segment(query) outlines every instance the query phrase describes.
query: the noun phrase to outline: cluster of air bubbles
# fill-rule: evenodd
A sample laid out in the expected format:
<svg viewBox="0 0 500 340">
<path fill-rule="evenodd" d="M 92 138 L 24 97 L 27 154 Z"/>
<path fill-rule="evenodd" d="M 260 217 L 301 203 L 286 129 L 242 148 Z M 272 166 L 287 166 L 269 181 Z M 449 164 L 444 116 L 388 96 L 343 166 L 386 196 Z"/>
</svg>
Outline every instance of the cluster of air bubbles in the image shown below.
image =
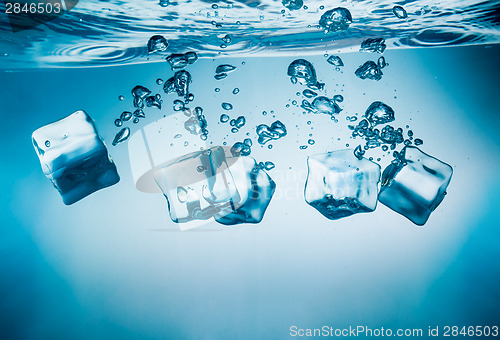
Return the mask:
<svg viewBox="0 0 500 340">
<path fill-rule="evenodd" d="M 133 106 L 137 108 L 144 108 L 144 101 L 151 93 L 151 91 L 147 88 L 143 86 L 139 85 L 138 85 L 133 88 L 131 92 L 133 97 Z"/>
<path fill-rule="evenodd" d="M 250 155 L 251 151 L 252 141 L 250 138 L 246 138 L 243 142 L 237 142 L 232 146 L 230 150 L 232 155 L 235 157 L 243 156 L 247 156 Z"/>
<path fill-rule="evenodd" d="M 226 34 L 221 40 L 222 40 L 222 44 L 219 46 L 222 48 L 226 48 L 230 43 L 231 45 L 232 40 L 231 36 Z"/>
<path fill-rule="evenodd" d="M 227 73 L 234 71 L 236 68 L 235 66 L 227 64 L 221 64 L 223 65 L 218 65 L 215 72 L 216 73 L 214 77 L 217 80 L 221 80 L 227 77 Z"/>
<path fill-rule="evenodd" d="M 287 135 L 287 131 L 285 125 L 281 121 L 277 120 L 270 125 L 272 126 L 268 126 L 265 124 L 261 124 L 257 126 L 256 131 L 258 138 L 258 143 L 263 145 L 272 140 L 277 140 Z"/>
<path fill-rule="evenodd" d="M 354 155 L 361 160 L 367 150 L 374 148 L 381 147 L 383 151 L 387 151 L 388 149 L 395 150 L 398 144 L 411 145 L 414 137 L 411 130 L 407 131 L 408 139 L 405 140 L 402 128 L 395 128 L 387 123 L 395 121 L 395 114 L 393 109 L 383 102 L 377 101 L 371 104 L 366 111 L 362 120 L 355 126 L 350 125 L 348 126 L 352 131 L 353 138 L 360 137 L 365 140 L 365 146 L 358 145 L 354 151 Z M 422 139 L 414 139 L 415 146 L 423 144 Z M 376 126 L 386 124 L 380 131 Z"/>
<path fill-rule="evenodd" d="M 238 132 L 240 128 L 242 128 L 246 123 L 246 119 L 244 116 L 240 116 L 235 119 L 231 119 L 230 124 L 230 126 L 232 126 L 231 132 L 234 133 Z"/>
<path fill-rule="evenodd" d="M 290 10 L 299 10 L 303 5 L 303 0 L 282 0 L 282 2 L 283 6 L 284 6 Z M 283 11 L 282 12 L 283 14 Z"/>
<path fill-rule="evenodd" d="M 173 101 L 173 110 L 176 111 L 183 111 L 185 108 L 185 103 L 182 101 L 177 99 Z"/>
<path fill-rule="evenodd" d="M 195 63 L 198 59 L 196 52 L 189 51 L 189 52 L 177 54 L 172 54 L 168 56 L 165 60 L 170 64 L 172 70 L 174 71 L 184 69 L 187 65 Z"/>
<path fill-rule="evenodd" d="M 344 65 L 344 64 L 341 58 L 338 56 L 337 56 L 332 55 L 328 57 L 326 61 L 330 64 L 334 66 L 337 71 L 340 71 L 340 67 L 343 67 Z"/>
<path fill-rule="evenodd" d="M 342 7 L 338 7 L 331 10 L 326 11 L 321 17 L 319 21 L 319 25 L 326 33 L 346 30 L 352 22 L 352 17 L 350 11 L 347 9 Z"/>
<path fill-rule="evenodd" d="M 184 128 L 192 134 L 199 135 L 202 140 L 207 140 L 209 131 L 208 133 L 207 127 L 208 125 L 205 117 L 203 114 L 203 109 L 200 107 L 196 107 L 194 110 L 194 115 L 189 116 L 191 117 L 184 123 Z M 191 110 L 186 110 L 183 112 L 191 114 Z"/>
<path fill-rule="evenodd" d="M 169 78 L 168 80 L 164 82 L 163 89 L 166 94 L 172 93 L 176 92 L 179 97 L 184 97 L 187 102 L 191 101 L 195 97 L 189 91 L 189 87 L 192 80 L 190 73 L 184 70 L 176 72 L 173 77 Z"/>
<path fill-rule="evenodd" d="M 257 165 L 257 169 L 262 170 L 267 170 L 267 171 L 271 170 L 275 168 L 275 164 L 274 163 L 270 161 L 265 161 L 267 162 L 259 162 Z"/>
<path fill-rule="evenodd" d="M 392 10 L 395 16 L 400 19 L 406 19 L 408 15 L 407 14 L 406 10 L 401 6 L 397 5 L 398 6 L 394 6 Z"/>
<path fill-rule="evenodd" d="M 147 45 L 149 55 L 150 54 L 160 52 L 162 52 L 166 50 L 168 46 L 168 42 L 167 41 L 163 36 L 159 35 L 155 35 L 150 38 Z"/>
<path fill-rule="evenodd" d="M 314 90 L 322 90 L 325 84 L 317 81 L 316 72 L 312 64 L 308 61 L 304 59 L 297 59 L 292 62 L 288 67 L 287 71 L 287 75 L 290 77 L 290 81 L 294 84 L 298 83 L 306 86 Z"/>
<path fill-rule="evenodd" d="M 381 38 L 368 38 L 361 43 L 360 51 L 378 53 L 382 54 L 385 50 L 386 48 L 385 39 Z"/>
</svg>

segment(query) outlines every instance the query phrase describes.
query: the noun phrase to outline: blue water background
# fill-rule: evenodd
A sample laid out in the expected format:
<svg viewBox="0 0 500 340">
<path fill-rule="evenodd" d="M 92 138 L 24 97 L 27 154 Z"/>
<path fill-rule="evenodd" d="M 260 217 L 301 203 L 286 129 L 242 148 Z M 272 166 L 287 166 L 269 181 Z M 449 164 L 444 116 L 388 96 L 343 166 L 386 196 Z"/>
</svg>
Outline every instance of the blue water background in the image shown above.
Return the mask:
<svg viewBox="0 0 500 340">
<path fill-rule="evenodd" d="M 320 55 L 308 58 L 316 66 L 319 80 L 326 82 L 328 97 L 340 92 L 345 98 L 340 122 L 335 124 L 326 116 L 304 116 L 299 108 L 284 108 L 304 88 L 290 83 L 285 69 L 295 56 L 276 58 L 203 59 L 190 67 L 195 104 L 204 107 L 213 141 L 229 133 L 227 126 L 217 125 L 221 102 L 227 100 L 249 119 L 245 130 L 227 141 L 240 140 L 258 124 L 275 120 L 260 113 L 271 110 L 289 127 L 289 136 L 274 143 L 274 149 L 253 147 L 252 155 L 260 161 L 271 160 L 278 166 L 269 172 L 283 191 L 273 199 L 262 223 L 218 231 L 176 233 L 163 197 L 134 190 L 126 145 L 110 146 L 117 129 L 112 122 L 121 111 L 131 108 L 130 88 L 139 83 L 159 91 L 154 79 L 173 74 L 166 63 L 82 69 L 47 69 L 0 73 L 0 111 L 3 129 L 0 139 L 2 145 L 0 215 L 0 339 L 287 339 L 292 325 L 304 328 L 365 325 L 370 327 L 417 328 L 439 325 L 498 325 L 500 312 L 499 183 L 500 152 L 498 132 L 500 121 L 498 105 L 500 45 L 422 49 L 390 50 L 383 54 L 389 63 L 380 82 L 358 80 L 352 72 L 363 62 L 376 56 L 364 53 L 341 54 L 346 64 L 343 73 L 336 72 Z M 375 212 L 331 222 L 305 203 L 302 196 L 307 155 L 358 145 L 349 139 L 345 114 L 363 113 L 368 104 L 379 99 L 394 107 L 399 125 L 409 124 L 417 136 L 425 141 L 421 149 L 453 166 L 454 172 L 447 196 L 422 229 L 380 204 Z M 93 117 L 121 174 L 121 183 L 90 196 L 72 206 L 64 206 L 56 190 L 43 175 L 30 139 L 32 131 L 82 108 Z M 239 67 L 222 83 L 212 79 L 216 65 L 227 62 Z M 149 122 L 170 111 L 173 96 L 165 96 L 163 113 L 147 110 Z M 297 147 L 306 143 L 312 131 L 316 144 L 303 152 Z M 241 91 L 236 97 L 230 93 L 236 85 Z M 304 123 L 312 119 L 314 131 Z M 121 93 L 127 98 L 122 103 L 117 98 Z"/>
</svg>

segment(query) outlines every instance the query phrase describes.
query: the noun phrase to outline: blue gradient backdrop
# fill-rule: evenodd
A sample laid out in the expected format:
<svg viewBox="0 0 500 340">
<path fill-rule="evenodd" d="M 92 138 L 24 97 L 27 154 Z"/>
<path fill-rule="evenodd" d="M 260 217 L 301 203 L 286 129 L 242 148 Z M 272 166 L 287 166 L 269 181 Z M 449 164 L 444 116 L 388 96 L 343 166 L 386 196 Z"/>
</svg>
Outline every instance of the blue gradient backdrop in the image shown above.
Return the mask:
<svg viewBox="0 0 500 340">
<path fill-rule="evenodd" d="M 307 57 L 315 66 L 320 80 L 326 82 L 326 95 L 342 94 L 346 99 L 337 125 L 323 115 L 303 115 L 298 107 L 285 108 L 302 88 L 289 82 L 285 69 L 294 58 L 254 58 L 236 59 L 200 60 L 188 69 L 193 76 L 194 104 L 204 107 L 213 143 L 221 143 L 229 128 L 217 123 L 222 100 L 234 103 L 233 115 L 245 114 L 249 122 L 238 134 L 225 137 L 228 144 L 243 140 L 247 131 L 255 141 L 254 126 L 280 119 L 289 129 L 288 137 L 274 143 L 273 150 L 253 146 L 252 155 L 259 161 L 273 160 L 277 168 L 269 172 L 279 187 L 262 223 L 208 232 L 175 232 L 163 196 L 141 193 L 133 188 L 126 144 L 110 147 L 115 131 L 113 120 L 122 110 L 131 109 L 130 89 L 138 83 L 160 91 L 155 78 L 168 78 L 172 73 L 165 63 L 106 68 L 35 70 L 27 72 L 0 72 L 1 159 L 0 250 L 0 339 L 288 339 L 290 325 L 302 328 L 358 326 L 426 329 L 438 325 L 499 325 L 500 301 L 499 195 L 500 189 L 499 105 L 500 45 L 488 46 L 395 50 L 383 53 L 389 63 L 380 82 L 358 80 L 353 73 L 357 66 L 376 55 L 356 53 L 341 55 L 346 65 L 341 73 L 332 69 L 322 56 Z M 358 145 L 350 139 L 345 115 L 360 114 L 375 100 L 382 100 L 395 108 L 398 126 L 409 125 L 424 142 L 422 150 L 452 165 L 454 173 L 446 198 L 422 229 L 380 204 L 373 214 L 358 215 L 330 222 L 302 200 L 307 155 Z M 82 108 L 93 117 L 112 154 L 121 176 L 120 183 L 90 196 L 71 206 L 64 206 L 56 190 L 43 175 L 30 139 L 32 131 Z M 222 82 L 213 80 L 216 65 L 228 62 L 239 67 Z M 164 97 L 163 111 L 147 110 L 148 123 L 171 111 L 172 95 Z M 317 143 L 302 152 L 297 146 L 305 144 L 311 132 Z M 235 86 L 241 90 L 237 97 L 230 93 Z M 260 114 L 274 110 L 276 118 Z M 122 103 L 117 98 L 121 93 L 127 98 Z M 382 157 L 382 165 L 389 163 L 389 157 Z"/>
</svg>

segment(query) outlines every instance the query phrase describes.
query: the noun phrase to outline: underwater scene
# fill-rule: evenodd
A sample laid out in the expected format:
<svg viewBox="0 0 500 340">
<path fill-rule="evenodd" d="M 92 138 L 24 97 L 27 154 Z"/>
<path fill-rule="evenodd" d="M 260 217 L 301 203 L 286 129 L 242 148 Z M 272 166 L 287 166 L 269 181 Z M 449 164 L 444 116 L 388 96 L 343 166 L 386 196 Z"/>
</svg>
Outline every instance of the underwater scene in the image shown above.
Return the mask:
<svg viewBox="0 0 500 340">
<path fill-rule="evenodd" d="M 500 194 L 500 145 L 498 141 L 500 72 L 500 1 L 389 1 L 243 0 L 211 1 L 200 0 L 80 1 L 76 0 L 4 1 L 0 3 L 0 113 L 3 123 L 2 189 L 0 219 L 0 339 L 265 339 L 379 337 L 383 336 L 403 338 L 498 337 L 500 324 Z"/>
</svg>

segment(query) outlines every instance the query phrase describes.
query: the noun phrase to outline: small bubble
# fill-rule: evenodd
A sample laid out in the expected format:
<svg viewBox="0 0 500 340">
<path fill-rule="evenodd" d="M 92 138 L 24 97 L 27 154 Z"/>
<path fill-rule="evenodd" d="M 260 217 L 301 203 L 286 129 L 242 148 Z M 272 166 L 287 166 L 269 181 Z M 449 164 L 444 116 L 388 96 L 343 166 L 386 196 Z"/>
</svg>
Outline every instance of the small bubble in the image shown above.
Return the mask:
<svg viewBox="0 0 500 340">
<path fill-rule="evenodd" d="M 176 134 L 174 137 L 174 139 L 178 139 L 182 137 L 182 134 Z"/>
<path fill-rule="evenodd" d="M 269 146 L 268 144 L 268 149 L 272 149 L 273 147 L 273 146 L 271 143 Z"/>
<path fill-rule="evenodd" d="M 163 79 L 159 78 L 156 80 L 157 85 L 162 85 L 163 83 Z"/>
<path fill-rule="evenodd" d="M 262 114 L 263 115 L 267 115 L 267 111 L 263 111 Z"/>
<path fill-rule="evenodd" d="M 299 149 L 303 150 L 307 149 L 308 146 L 307 145 L 303 145 L 299 147 Z"/>
<path fill-rule="evenodd" d="M 220 117 L 220 121 L 221 123 L 225 123 L 229 121 L 230 117 L 226 114 L 222 114 Z"/>
<path fill-rule="evenodd" d="M 234 88 L 232 92 L 234 95 L 238 94 L 240 92 L 239 88 Z"/>
<path fill-rule="evenodd" d="M 311 125 L 312 123 L 312 121 L 307 121 L 307 125 Z"/>
<path fill-rule="evenodd" d="M 233 105 L 229 103 L 225 102 L 224 101 L 221 105 L 221 107 L 225 110 L 231 110 L 233 109 Z"/>
<path fill-rule="evenodd" d="M 309 145 L 314 145 L 315 143 L 316 142 L 312 139 L 309 139 L 308 142 Z"/>
<path fill-rule="evenodd" d="M 189 144 L 189 142 L 187 141 L 186 142 L 185 140 L 184 145 L 186 148 Z"/>
<path fill-rule="evenodd" d="M 423 140 L 418 138 L 414 140 L 415 145 L 416 145 L 418 146 L 423 144 Z"/>
<path fill-rule="evenodd" d="M 297 105 L 297 101 L 295 100 L 293 100 L 292 103 L 292 105 Z"/>
<path fill-rule="evenodd" d="M 137 118 L 134 118 L 132 122 L 135 124 L 139 123 L 139 118 L 135 117 Z"/>
<path fill-rule="evenodd" d="M 116 118 L 114 122 L 115 126 L 120 127 L 124 124 L 123 123 L 122 120 L 118 118 L 117 120 Z"/>
<path fill-rule="evenodd" d="M 45 141 L 45 145 L 48 149 L 51 145 L 51 144 L 49 140 L 47 140 Z"/>
<path fill-rule="evenodd" d="M 238 128 L 234 127 L 231 129 L 232 134 L 233 133 L 236 133 L 240 130 Z"/>
<path fill-rule="evenodd" d="M 220 92 L 220 88 L 215 88 L 215 90 L 214 88 L 215 92 Z"/>
<path fill-rule="evenodd" d="M 216 3 L 212 4 L 211 8 L 212 6 L 212 9 L 218 9 L 219 5 L 218 7 L 218 4 L 214 4 Z"/>
<path fill-rule="evenodd" d="M 118 99 L 121 101 L 125 100 L 124 99 L 124 96 L 123 95 L 119 95 Z"/>
</svg>

